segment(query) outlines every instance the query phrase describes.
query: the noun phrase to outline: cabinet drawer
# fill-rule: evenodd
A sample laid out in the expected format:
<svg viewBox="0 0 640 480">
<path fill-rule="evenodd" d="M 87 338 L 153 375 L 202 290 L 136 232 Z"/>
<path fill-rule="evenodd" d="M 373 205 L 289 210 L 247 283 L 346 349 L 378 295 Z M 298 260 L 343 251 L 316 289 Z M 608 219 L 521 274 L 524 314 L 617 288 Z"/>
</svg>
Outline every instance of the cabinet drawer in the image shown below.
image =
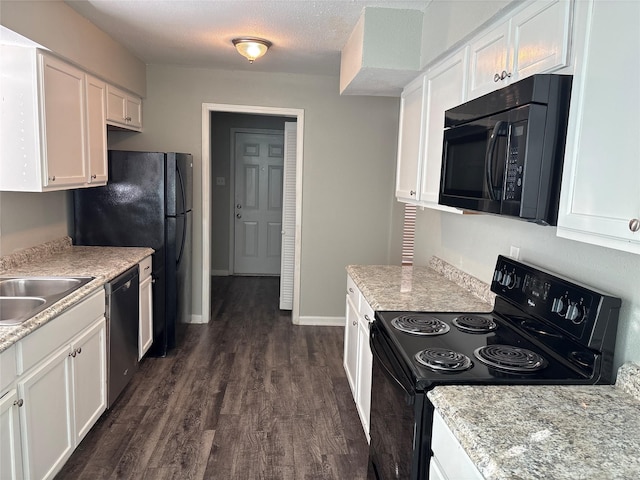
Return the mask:
<svg viewBox="0 0 640 480">
<path fill-rule="evenodd" d="M 351 300 L 354 306 L 359 310 L 360 306 L 360 292 L 353 279 L 348 275 L 347 278 L 347 294 Z"/>
<path fill-rule="evenodd" d="M 17 375 L 16 358 L 15 345 L 12 346 L 0 353 L 0 397 L 4 392 L 13 382 Z"/>
<path fill-rule="evenodd" d="M 139 263 L 139 278 L 140 282 L 141 282 L 152 274 L 152 257 L 148 256 Z"/>
<path fill-rule="evenodd" d="M 373 322 L 374 318 L 374 312 L 372 308 L 366 300 L 362 294 L 360 294 L 360 318 L 369 323 Z"/>
<path fill-rule="evenodd" d="M 104 289 L 100 289 L 89 297 L 52 320 L 17 343 L 17 366 L 18 374 L 22 374 L 69 341 L 94 321 L 105 313 L 105 296 Z"/>
</svg>

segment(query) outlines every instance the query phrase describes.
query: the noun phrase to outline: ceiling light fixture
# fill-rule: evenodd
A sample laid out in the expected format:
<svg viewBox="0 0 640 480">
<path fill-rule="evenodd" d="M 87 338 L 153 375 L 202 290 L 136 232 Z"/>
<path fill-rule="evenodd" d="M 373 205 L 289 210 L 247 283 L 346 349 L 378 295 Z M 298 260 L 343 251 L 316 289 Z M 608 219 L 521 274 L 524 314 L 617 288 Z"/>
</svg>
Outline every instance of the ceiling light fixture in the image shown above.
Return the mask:
<svg viewBox="0 0 640 480">
<path fill-rule="evenodd" d="M 267 51 L 269 47 L 271 47 L 272 43 L 263 39 L 252 37 L 242 37 L 233 39 L 232 41 L 238 52 L 243 56 L 248 59 L 251 64 L 252 62 L 258 58 L 262 57 Z"/>
</svg>

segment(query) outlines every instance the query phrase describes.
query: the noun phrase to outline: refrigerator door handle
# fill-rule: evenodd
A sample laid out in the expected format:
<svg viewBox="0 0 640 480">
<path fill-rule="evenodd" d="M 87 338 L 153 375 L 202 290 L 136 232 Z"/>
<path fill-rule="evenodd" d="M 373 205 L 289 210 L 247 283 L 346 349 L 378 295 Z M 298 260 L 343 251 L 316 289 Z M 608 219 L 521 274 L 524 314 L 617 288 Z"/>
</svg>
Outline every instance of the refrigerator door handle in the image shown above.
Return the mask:
<svg viewBox="0 0 640 480">
<path fill-rule="evenodd" d="M 180 184 L 180 189 L 182 197 L 183 203 L 183 210 L 182 215 L 184 216 L 182 237 L 181 242 L 179 253 L 177 257 L 176 264 L 180 264 L 184 250 L 186 238 L 187 223 L 186 214 L 186 198 L 185 187 L 184 183 L 180 169 L 176 167 L 178 177 Z"/>
</svg>

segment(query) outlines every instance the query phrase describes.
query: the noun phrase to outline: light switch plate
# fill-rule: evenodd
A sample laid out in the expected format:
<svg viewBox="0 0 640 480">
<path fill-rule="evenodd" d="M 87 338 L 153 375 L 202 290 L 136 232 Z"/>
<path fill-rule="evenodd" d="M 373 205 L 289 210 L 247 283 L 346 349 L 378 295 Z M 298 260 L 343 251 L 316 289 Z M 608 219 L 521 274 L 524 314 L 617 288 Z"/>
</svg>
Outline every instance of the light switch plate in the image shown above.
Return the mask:
<svg viewBox="0 0 640 480">
<path fill-rule="evenodd" d="M 510 248 L 510 252 L 509 256 L 514 259 L 517 260 L 519 260 L 520 254 L 520 248 L 515 246 L 511 246 Z"/>
</svg>

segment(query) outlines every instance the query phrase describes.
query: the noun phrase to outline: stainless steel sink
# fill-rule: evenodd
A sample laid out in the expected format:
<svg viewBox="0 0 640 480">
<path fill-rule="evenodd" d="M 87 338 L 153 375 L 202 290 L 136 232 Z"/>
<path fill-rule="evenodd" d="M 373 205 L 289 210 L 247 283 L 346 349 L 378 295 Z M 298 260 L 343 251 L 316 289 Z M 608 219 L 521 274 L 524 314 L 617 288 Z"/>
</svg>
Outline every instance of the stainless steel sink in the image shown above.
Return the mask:
<svg viewBox="0 0 640 480">
<path fill-rule="evenodd" d="M 27 320 L 93 279 L 93 277 L 27 277 L 21 278 L 15 277 L 13 278 L 0 278 L 0 326 L 17 325 Z"/>
<path fill-rule="evenodd" d="M 33 297 L 0 297 L 0 325 L 16 325 L 33 316 L 32 312 L 36 312 L 41 311 L 46 302 L 45 298 Z"/>
</svg>

